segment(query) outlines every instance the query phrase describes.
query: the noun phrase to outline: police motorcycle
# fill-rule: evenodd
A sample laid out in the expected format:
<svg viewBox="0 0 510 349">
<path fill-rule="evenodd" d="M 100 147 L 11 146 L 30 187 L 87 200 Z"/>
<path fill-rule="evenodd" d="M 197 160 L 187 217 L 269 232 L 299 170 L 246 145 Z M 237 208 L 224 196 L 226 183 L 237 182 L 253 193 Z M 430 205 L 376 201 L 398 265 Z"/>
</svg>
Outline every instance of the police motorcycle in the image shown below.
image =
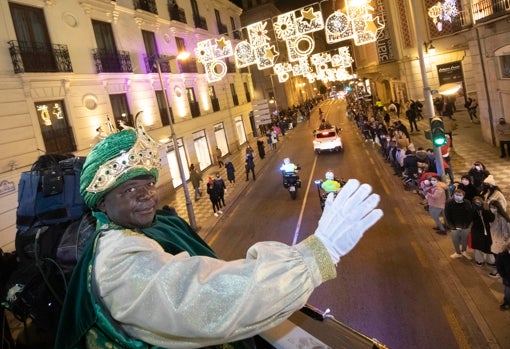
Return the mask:
<svg viewBox="0 0 510 349">
<path fill-rule="evenodd" d="M 345 184 L 346 180 L 342 178 L 336 178 L 333 172 L 329 170 L 325 174 L 325 179 L 316 179 L 314 182 L 317 188 L 319 197 L 321 210 L 324 210 L 326 200 L 330 192 L 332 192 L 336 198 L 336 196 L 340 190 Z"/>
<path fill-rule="evenodd" d="M 297 173 L 300 167 L 292 163 L 289 158 L 284 158 L 284 162 L 280 168 L 283 178 L 283 185 L 289 192 L 292 199 L 295 200 L 297 196 L 297 189 L 301 187 L 301 182 L 298 174 Z"/>
</svg>

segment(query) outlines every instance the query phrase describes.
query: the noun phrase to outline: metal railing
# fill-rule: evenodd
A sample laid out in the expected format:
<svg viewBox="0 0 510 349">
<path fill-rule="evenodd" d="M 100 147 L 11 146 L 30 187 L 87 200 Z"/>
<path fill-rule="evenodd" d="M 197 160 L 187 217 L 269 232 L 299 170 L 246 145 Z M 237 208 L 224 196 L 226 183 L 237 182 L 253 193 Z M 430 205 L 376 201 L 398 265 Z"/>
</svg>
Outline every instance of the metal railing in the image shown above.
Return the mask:
<svg viewBox="0 0 510 349">
<path fill-rule="evenodd" d="M 168 5 L 168 11 L 170 16 L 170 20 L 173 20 L 178 21 L 182 23 L 187 23 L 184 9 L 181 8 L 175 3 L 171 0 L 169 0 Z"/>
<path fill-rule="evenodd" d="M 129 52 L 125 51 L 114 51 L 103 49 L 93 49 L 93 57 L 96 68 L 96 73 L 117 72 L 132 72 L 132 66 L 129 54 Z"/>
<path fill-rule="evenodd" d="M 158 12 L 155 0 L 135 0 L 133 1 L 134 9 L 137 10 L 141 10 L 152 13 L 158 15 Z"/>
<path fill-rule="evenodd" d="M 193 18 L 195 27 L 198 28 L 206 30 L 208 30 L 206 18 L 203 17 L 195 14 Z"/>
<path fill-rule="evenodd" d="M 11 59 L 13 66 L 14 73 L 43 72 L 72 72 L 73 70 L 67 45 L 24 41 L 18 41 L 12 40 L 8 42 Z"/>
<path fill-rule="evenodd" d="M 150 56 L 144 55 L 144 61 L 147 73 L 156 73 L 158 72 L 157 67 L 157 61 L 159 61 L 160 65 L 161 72 L 164 73 L 171 73 L 170 62 L 169 62 L 171 57 L 170 56 L 162 55 L 152 55 Z"/>
<path fill-rule="evenodd" d="M 179 70 L 180 73 L 198 73 L 197 62 L 195 58 L 189 58 L 185 60 L 178 60 L 177 63 Z"/>
</svg>

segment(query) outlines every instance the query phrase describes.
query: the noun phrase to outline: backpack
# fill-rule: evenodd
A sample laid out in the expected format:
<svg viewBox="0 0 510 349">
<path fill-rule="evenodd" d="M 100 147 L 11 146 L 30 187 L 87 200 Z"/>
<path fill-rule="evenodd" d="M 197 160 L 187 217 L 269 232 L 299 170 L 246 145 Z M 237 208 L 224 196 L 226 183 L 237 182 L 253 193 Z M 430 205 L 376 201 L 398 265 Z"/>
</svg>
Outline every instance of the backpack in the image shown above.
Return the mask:
<svg viewBox="0 0 510 349">
<path fill-rule="evenodd" d="M 2 297 L 4 306 L 21 322 L 35 326 L 38 332 L 44 334 L 50 341 L 54 339 L 67 286 L 74 267 L 81 256 L 81 253 L 95 230 L 96 221 L 84 203 L 79 191 L 80 176 L 84 158 L 67 155 L 43 155 L 35 162 L 30 171 L 23 172 L 20 179 L 16 217 L 17 230 L 15 240 L 15 252 L 17 256 L 17 262 L 4 285 Z M 32 343 L 36 347 L 42 347 L 41 343 Z"/>
</svg>

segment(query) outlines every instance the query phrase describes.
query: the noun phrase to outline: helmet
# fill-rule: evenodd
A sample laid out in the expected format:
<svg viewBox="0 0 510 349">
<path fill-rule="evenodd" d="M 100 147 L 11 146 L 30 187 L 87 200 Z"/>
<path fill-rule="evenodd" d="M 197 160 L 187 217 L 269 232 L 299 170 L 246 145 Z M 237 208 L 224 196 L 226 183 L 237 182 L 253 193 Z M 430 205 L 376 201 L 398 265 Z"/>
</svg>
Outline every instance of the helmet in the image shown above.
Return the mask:
<svg viewBox="0 0 510 349">
<path fill-rule="evenodd" d="M 334 173 L 331 171 L 327 171 L 325 174 L 325 178 L 328 180 L 334 180 Z"/>
<path fill-rule="evenodd" d="M 289 164 L 290 162 L 290 158 L 286 157 L 288 158 L 286 158 L 283 160 L 284 164 Z"/>
</svg>

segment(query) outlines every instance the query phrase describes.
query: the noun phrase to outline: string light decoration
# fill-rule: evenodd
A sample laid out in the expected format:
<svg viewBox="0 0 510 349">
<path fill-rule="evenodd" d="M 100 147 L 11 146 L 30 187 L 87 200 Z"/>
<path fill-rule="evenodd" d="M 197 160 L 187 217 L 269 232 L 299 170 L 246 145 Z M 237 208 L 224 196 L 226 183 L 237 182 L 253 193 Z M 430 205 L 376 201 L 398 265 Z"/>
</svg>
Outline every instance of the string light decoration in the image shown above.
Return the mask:
<svg viewBox="0 0 510 349">
<path fill-rule="evenodd" d="M 451 23 L 460 13 L 456 5 L 456 0 L 446 0 L 442 3 L 439 1 L 434 5 L 428 9 L 428 14 L 430 18 L 432 18 L 433 23 L 435 24 L 438 31 L 442 31 L 443 22 L 447 21 Z"/>
<path fill-rule="evenodd" d="M 324 21 L 321 9 L 320 3 L 314 3 L 301 8 L 281 14 L 272 19 L 266 19 L 246 26 L 247 39 L 240 42 L 233 49 L 231 41 L 223 37 L 215 40 L 209 39 L 197 43 L 195 51 L 198 61 L 204 65 L 208 82 L 220 81 L 227 74 L 227 68 L 223 59 L 234 55 L 236 66 L 240 68 L 256 65 L 260 71 L 272 67 L 280 82 L 286 82 L 290 77 L 290 72 L 295 76 L 303 76 L 314 81 L 318 78 L 330 80 L 339 75 L 343 76 L 347 73 L 344 69 L 351 65 L 352 59 L 347 50 L 347 55 L 339 50 L 338 54 L 321 53 L 317 56 L 313 55 L 311 66 L 308 59 L 315 48 L 315 41 L 309 34 L 319 31 L 324 30 L 327 43 L 331 44 L 346 40 L 352 39 L 355 45 L 363 45 L 375 41 L 384 27 L 378 16 L 373 17 L 374 8 L 370 6 L 371 0 L 348 0 L 346 6 L 346 12 L 336 11 Z M 287 49 L 288 62 L 277 62 L 280 53 L 277 48 L 277 42 L 284 44 Z M 313 59 L 322 61 L 317 63 Z"/>
</svg>

